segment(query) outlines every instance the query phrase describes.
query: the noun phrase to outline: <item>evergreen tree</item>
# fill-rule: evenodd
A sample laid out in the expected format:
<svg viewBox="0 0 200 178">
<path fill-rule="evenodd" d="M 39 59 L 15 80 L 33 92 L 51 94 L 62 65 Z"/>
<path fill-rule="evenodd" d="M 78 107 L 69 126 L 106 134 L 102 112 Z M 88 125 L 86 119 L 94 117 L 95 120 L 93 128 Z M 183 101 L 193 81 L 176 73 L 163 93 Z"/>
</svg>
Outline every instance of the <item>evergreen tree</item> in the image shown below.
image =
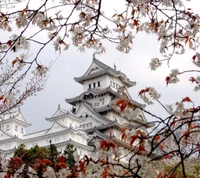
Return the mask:
<svg viewBox="0 0 200 178">
<path fill-rule="evenodd" d="M 73 154 L 75 152 L 76 148 L 74 148 L 74 145 L 70 144 L 68 144 L 65 149 L 64 151 L 64 155 L 66 158 L 66 163 L 71 170 L 74 166 L 76 162 Z"/>
<path fill-rule="evenodd" d="M 58 156 L 60 153 L 57 149 L 57 148 L 54 144 L 50 144 L 50 147 L 48 149 L 50 152 L 50 156 L 47 158 L 53 162 L 51 163 L 53 163 L 57 162 L 58 158 Z"/>
</svg>

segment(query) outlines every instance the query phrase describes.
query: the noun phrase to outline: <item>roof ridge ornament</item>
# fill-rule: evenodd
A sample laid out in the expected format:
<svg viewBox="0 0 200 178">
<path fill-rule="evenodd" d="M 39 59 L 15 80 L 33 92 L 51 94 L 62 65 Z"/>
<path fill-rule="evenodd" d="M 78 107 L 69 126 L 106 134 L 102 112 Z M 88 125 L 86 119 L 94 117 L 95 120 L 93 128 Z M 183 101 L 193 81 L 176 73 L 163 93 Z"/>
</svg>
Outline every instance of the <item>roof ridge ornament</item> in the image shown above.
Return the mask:
<svg viewBox="0 0 200 178">
<path fill-rule="evenodd" d="M 97 60 L 95 56 L 96 54 L 94 51 L 93 56 L 93 60 Z"/>
</svg>

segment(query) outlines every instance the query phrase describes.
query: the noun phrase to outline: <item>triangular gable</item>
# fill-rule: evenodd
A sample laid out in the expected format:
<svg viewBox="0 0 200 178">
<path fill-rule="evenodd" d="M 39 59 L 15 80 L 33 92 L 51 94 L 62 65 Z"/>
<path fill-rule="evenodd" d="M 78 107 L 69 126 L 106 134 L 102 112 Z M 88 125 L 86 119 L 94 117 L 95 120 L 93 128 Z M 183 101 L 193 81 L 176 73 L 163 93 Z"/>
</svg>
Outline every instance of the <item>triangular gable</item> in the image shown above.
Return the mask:
<svg viewBox="0 0 200 178">
<path fill-rule="evenodd" d="M 57 132 L 62 131 L 68 129 L 68 128 L 62 125 L 55 121 L 51 127 L 47 130 L 46 134 L 54 133 Z"/>
<path fill-rule="evenodd" d="M 85 74 L 82 75 L 82 77 L 95 73 L 103 70 L 100 66 L 99 66 L 93 61 L 85 73 Z"/>
<path fill-rule="evenodd" d="M 58 105 L 58 107 L 56 111 L 53 115 L 52 117 L 60 116 L 66 113 L 66 111 L 59 106 L 61 105 Z"/>
<path fill-rule="evenodd" d="M 3 120 L 13 119 L 17 119 L 23 122 L 27 123 L 22 114 L 20 110 L 16 111 L 7 113 L 2 116 L 3 118 Z"/>
<path fill-rule="evenodd" d="M 141 109 L 137 116 L 137 119 L 139 119 L 145 122 L 148 122 L 143 112 L 142 113 Z"/>
<path fill-rule="evenodd" d="M 0 131 L 0 140 L 5 140 L 6 139 L 13 138 L 13 136 L 5 131 L 4 132 L 1 128 Z"/>
<path fill-rule="evenodd" d="M 109 136 L 104 134 L 100 132 L 96 129 L 90 136 L 92 138 L 88 141 L 88 145 L 94 145 L 95 142 L 100 142 L 98 141 L 109 139 L 110 137 Z"/>
<path fill-rule="evenodd" d="M 90 108 L 92 107 L 88 105 L 90 104 L 82 103 L 76 112 L 76 116 L 79 117 L 83 118 L 85 120 L 83 121 L 84 123 L 87 119 L 88 117 L 88 120 L 91 119 L 95 122 L 98 123 L 100 123 L 96 125 L 106 124 L 110 122 L 111 122 L 111 121 L 97 113 L 98 112 L 95 112 L 93 108 Z"/>
<path fill-rule="evenodd" d="M 135 110 L 131 110 L 131 113 L 129 119 L 128 117 L 129 121 L 135 121 L 139 122 L 146 123 L 148 122 L 143 112 L 140 108 L 136 108 Z"/>
<path fill-rule="evenodd" d="M 84 74 L 86 75 L 88 75 L 98 72 L 103 70 L 101 69 L 94 63 L 93 62 L 90 69 L 89 67 L 89 70 Z"/>
<path fill-rule="evenodd" d="M 123 91 L 123 95 L 126 95 L 122 97 L 124 97 L 128 98 L 131 102 L 132 104 L 138 107 L 144 108 L 145 106 L 145 104 L 138 103 L 137 101 L 133 100 L 133 99 L 129 93 L 129 92 L 126 86 L 124 86 L 120 88 L 119 91 L 122 96 L 122 93 Z"/>
</svg>

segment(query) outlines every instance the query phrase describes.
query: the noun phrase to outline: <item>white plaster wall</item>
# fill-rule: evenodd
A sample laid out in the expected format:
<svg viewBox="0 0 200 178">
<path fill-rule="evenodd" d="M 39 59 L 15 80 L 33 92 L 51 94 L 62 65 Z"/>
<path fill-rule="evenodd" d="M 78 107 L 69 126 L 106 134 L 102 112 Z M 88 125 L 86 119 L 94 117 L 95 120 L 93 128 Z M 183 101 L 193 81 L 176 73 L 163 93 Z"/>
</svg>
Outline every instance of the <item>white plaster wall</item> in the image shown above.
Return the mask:
<svg viewBox="0 0 200 178">
<path fill-rule="evenodd" d="M 98 126 L 102 125 L 100 122 L 89 116 L 89 117 L 86 118 L 85 121 L 81 122 L 80 124 L 80 128 L 85 129 L 91 128 L 90 127 L 89 125 L 89 127 L 86 125 L 92 123 L 92 127 Z"/>
<path fill-rule="evenodd" d="M 12 140 L 7 140 L 9 141 L 6 141 L 1 144 L 0 145 L 0 149 L 5 150 L 9 150 L 19 146 L 21 144 L 16 141 Z"/>
<path fill-rule="evenodd" d="M 121 80 L 117 78 L 112 76 L 108 76 L 107 81 L 110 87 L 111 81 L 120 86 L 121 87 L 125 85 L 121 82 Z M 117 89 L 112 86 L 111 87 L 112 89 L 117 90 Z"/>
<path fill-rule="evenodd" d="M 88 80 L 83 83 L 84 92 L 88 90 L 89 88 L 89 84 L 91 84 L 91 88 L 93 88 L 93 83 L 97 83 L 95 85 L 97 86 L 94 88 L 105 88 L 106 86 L 104 80 L 105 80 L 105 76 L 100 76 L 98 77 L 97 77 L 93 79 Z M 96 82 L 100 81 L 100 87 L 98 87 L 98 83 Z"/>
<path fill-rule="evenodd" d="M 129 122 L 120 115 L 114 112 L 110 112 L 108 113 L 107 113 L 106 117 L 111 120 L 115 121 L 115 120 L 120 124 L 128 123 Z"/>
<path fill-rule="evenodd" d="M 117 139 L 121 140 L 121 131 L 117 129 L 112 129 L 112 135 L 116 137 Z"/>
<path fill-rule="evenodd" d="M 80 125 L 80 121 L 79 123 L 78 121 L 73 119 L 69 117 L 63 117 L 65 118 L 61 118 L 56 121 L 61 124 L 66 126 L 67 127 L 74 127 L 72 128 L 77 127 Z"/>
<path fill-rule="evenodd" d="M 74 141 L 82 144 L 87 145 L 87 139 L 84 135 L 84 134 L 79 133 L 79 134 L 71 132 L 64 132 L 62 133 L 56 133 L 44 136 L 38 137 L 39 138 L 35 138 L 28 140 L 27 140 L 24 142 L 27 148 L 30 148 L 36 145 L 43 146 L 48 146 L 49 144 L 50 139 L 52 144 L 55 144 L 70 140 L 70 139 Z"/>
<path fill-rule="evenodd" d="M 14 136 L 18 136 L 16 137 L 20 138 L 24 135 L 25 131 L 25 127 L 22 125 L 14 121 L 13 121 L 6 123 L 1 126 L 3 130 L 9 133 Z M 8 131 L 7 128 L 8 124 L 10 129 Z M 23 134 L 21 131 L 22 127 L 23 129 Z M 17 125 L 17 129 L 16 131 L 16 127 Z"/>
</svg>

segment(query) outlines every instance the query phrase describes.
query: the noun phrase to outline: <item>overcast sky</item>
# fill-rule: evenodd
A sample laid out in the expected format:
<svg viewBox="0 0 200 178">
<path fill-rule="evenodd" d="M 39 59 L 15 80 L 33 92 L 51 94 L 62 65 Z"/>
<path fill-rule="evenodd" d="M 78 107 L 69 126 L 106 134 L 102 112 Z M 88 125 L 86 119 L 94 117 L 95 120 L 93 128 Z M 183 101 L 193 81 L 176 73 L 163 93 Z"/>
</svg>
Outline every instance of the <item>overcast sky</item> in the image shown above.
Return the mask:
<svg viewBox="0 0 200 178">
<path fill-rule="evenodd" d="M 114 44 L 107 43 L 106 46 L 107 49 L 105 54 L 95 56 L 96 58 L 113 68 L 114 62 L 118 70 L 120 70 L 127 75 L 130 80 L 138 82 L 136 86 L 129 89 L 129 91 L 134 100 L 143 103 L 138 96 L 138 92 L 142 89 L 151 86 L 155 87 L 162 95 L 161 100 L 163 104 L 172 104 L 186 96 L 190 96 L 196 103 L 196 105 L 200 105 L 198 99 L 200 94 L 193 91 L 194 86 L 190 84 L 188 80 L 191 74 L 180 77 L 181 82 L 175 85 L 170 85 L 166 88 L 165 78 L 170 73 L 171 69 L 178 68 L 182 71 L 186 69 L 196 69 L 195 65 L 191 65 L 191 58 L 193 54 L 189 51 L 185 55 L 179 56 L 174 56 L 173 60 L 170 62 L 170 66 L 164 65 L 156 71 L 150 71 L 149 64 L 151 58 L 160 56 L 159 53 L 159 48 L 157 40 L 155 36 L 149 35 L 143 33 L 137 35 L 133 42 L 132 50 L 128 55 L 117 51 Z M 26 130 L 29 132 L 37 131 L 51 126 L 51 124 L 45 121 L 45 117 L 51 117 L 55 112 L 59 104 L 65 109 L 69 109 L 72 107 L 66 104 L 65 99 L 77 96 L 83 92 L 83 87 L 74 81 L 74 77 L 79 77 L 85 73 L 92 61 L 94 50 L 87 50 L 83 53 L 80 53 L 75 47 L 71 46 L 68 51 L 63 51 L 60 55 L 53 50 L 53 45 L 50 45 L 41 53 L 39 57 L 42 61 L 47 63 L 54 60 L 58 57 L 58 58 L 52 67 L 45 88 L 35 96 L 28 98 L 21 108 L 22 113 L 27 121 L 33 125 Z M 165 117 L 164 109 L 157 105 L 149 107 L 147 105 L 146 109 L 157 115 Z M 200 5 L 198 0 L 193 0 L 188 3 L 197 13 L 199 11 Z M 110 0 L 109 4 L 113 6 L 113 10 L 116 6 L 120 6 L 120 3 L 114 3 Z M 34 45 L 30 50 L 33 55 L 36 50 Z M 146 115 L 147 119 L 152 119 Z M 104 10 L 106 11 L 106 5 Z M 43 39 L 43 36 L 39 37 Z M 118 1 L 123 2 L 124 0 Z"/>
</svg>

